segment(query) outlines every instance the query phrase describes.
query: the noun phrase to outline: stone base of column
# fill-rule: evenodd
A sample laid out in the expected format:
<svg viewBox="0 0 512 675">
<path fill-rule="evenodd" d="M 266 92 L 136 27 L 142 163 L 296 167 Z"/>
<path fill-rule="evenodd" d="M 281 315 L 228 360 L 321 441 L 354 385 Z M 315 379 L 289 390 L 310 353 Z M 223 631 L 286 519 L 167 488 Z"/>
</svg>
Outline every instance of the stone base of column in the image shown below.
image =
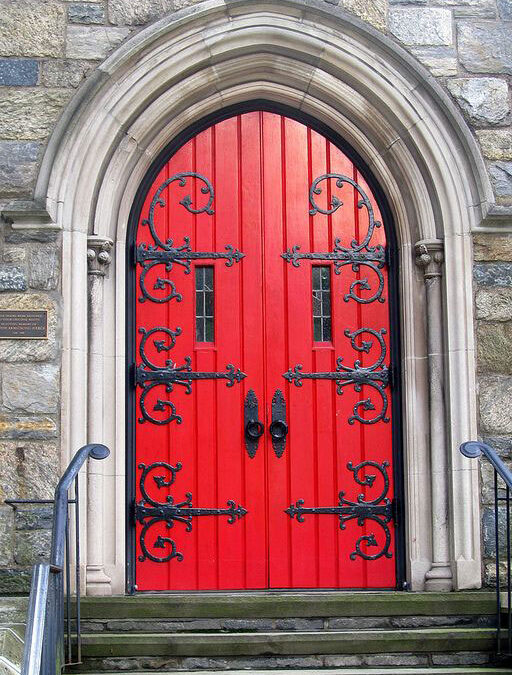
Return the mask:
<svg viewBox="0 0 512 675">
<path fill-rule="evenodd" d="M 111 578 L 107 576 L 101 566 L 87 566 L 86 571 L 86 595 L 91 596 L 108 596 L 112 595 Z"/>
<path fill-rule="evenodd" d="M 453 591 L 453 579 L 451 567 L 445 563 L 433 563 L 432 568 L 425 574 L 425 591 Z"/>
</svg>

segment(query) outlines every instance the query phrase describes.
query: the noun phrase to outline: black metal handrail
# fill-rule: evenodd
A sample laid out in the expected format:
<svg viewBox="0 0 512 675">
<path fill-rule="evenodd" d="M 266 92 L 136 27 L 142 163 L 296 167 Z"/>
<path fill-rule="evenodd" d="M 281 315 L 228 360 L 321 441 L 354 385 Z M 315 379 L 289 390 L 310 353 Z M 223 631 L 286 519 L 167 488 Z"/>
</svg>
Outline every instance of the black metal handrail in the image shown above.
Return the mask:
<svg viewBox="0 0 512 675">
<path fill-rule="evenodd" d="M 469 458 L 478 458 L 483 454 L 491 463 L 494 473 L 494 518 L 495 552 L 496 592 L 497 616 L 497 655 L 508 659 L 512 658 L 512 608 L 511 601 L 512 595 L 511 572 L 511 527 L 510 510 L 512 483 L 512 473 L 494 449 L 485 443 L 473 441 L 461 444 L 460 450 L 463 455 Z M 505 502 L 505 567 L 504 574 L 500 574 L 500 547 L 501 539 L 499 518 L 500 512 L 499 506 L 501 502 Z M 502 589 L 505 585 L 506 599 L 505 626 L 503 626 L 502 599 Z M 504 484 L 504 493 L 498 482 L 500 477 Z M 507 633 L 504 641 L 503 632 Z M 504 576 L 505 581 L 501 583 Z"/>
<path fill-rule="evenodd" d="M 29 602 L 23 659 L 21 671 L 22 675 L 60 675 L 63 666 L 79 663 L 81 658 L 80 607 L 80 538 L 78 473 L 88 458 L 99 460 L 104 459 L 110 454 L 109 448 L 100 444 L 91 444 L 81 447 L 73 458 L 60 480 L 55 491 L 53 517 L 52 538 L 49 563 L 39 563 L 34 566 Z M 75 506 L 75 543 L 76 625 L 76 651 L 74 655 L 72 649 L 71 602 L 71 568 L 69 518 L 69 504 Z M 19 504 L 38 503 L 52 503 L 51 500 L 7 500 L 15 509 Z M 74 499 L 69 499 L 69 491 L 74 484 Z"/>
</svg>

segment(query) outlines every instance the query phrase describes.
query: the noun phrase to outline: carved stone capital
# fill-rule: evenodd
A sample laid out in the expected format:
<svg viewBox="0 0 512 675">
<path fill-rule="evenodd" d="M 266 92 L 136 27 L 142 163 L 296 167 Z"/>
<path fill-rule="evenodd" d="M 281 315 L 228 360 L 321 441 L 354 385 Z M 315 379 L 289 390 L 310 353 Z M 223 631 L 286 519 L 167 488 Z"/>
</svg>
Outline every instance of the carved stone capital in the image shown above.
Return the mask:
<svg viewBox="0 0 512 675">
<path fill-rule="evenodd" d="M 87 252 L 88 274 L 95 276 L 105 276 L 107 270 L 112 258 L 110 253 L 113 247 L 113 242 L 111 239 L 97 236 L 89 236 L 87 242 Z"/>
<path fill-rule="evenodd" d="M 415 247 L 416 257 L 416 264 L 423 269 L 425 279 L 433 278 L 442 276 L 442 264 L 444 260 L 444 245 L 442 240 L 423 240 L 416 243 Z"/>
</svg>

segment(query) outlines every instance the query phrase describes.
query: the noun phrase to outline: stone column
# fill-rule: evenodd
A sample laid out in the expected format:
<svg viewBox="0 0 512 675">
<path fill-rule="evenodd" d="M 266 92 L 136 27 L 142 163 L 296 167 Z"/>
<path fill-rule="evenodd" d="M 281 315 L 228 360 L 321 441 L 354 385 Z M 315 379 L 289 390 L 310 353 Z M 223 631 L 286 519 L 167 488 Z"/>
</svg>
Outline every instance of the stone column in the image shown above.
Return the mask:
<svg viewBox="0 0 512 675">
<path fill-rule="evenodd" d="M 88 282 L 88 378 L 87 432 L 88 442 L 104 443 L 103 417 L 104 413 L 103 392 L 103 283 L 111 258 L 110 252 L 114 243 L 109 239 L 90 235 L 87 240 Z M 112 594 L 111 579 L 104 573 L 104 548 L 103 544 L 104 530 L 104 516 L 103 480 L 104 462 L 89 461 L 87 477 L 87 552 L 86 585 L 88 595 L 108 595 Z"/>
<path fill-rule="evenodd" d="M 427 240 L 416 243 L 416 264 L 423 269 L 426 289 L 429 390 L 430 451 L 432 527 L 432 567 L 426 574 L 425 590 L 452 591 L 453 584 L 450 560 L 450 540 L 448 522 L 448 468 L 444 388 L 444 380 L 443 311 L 442 288 L 443 241 L 439 240 Z"/>
</svg>

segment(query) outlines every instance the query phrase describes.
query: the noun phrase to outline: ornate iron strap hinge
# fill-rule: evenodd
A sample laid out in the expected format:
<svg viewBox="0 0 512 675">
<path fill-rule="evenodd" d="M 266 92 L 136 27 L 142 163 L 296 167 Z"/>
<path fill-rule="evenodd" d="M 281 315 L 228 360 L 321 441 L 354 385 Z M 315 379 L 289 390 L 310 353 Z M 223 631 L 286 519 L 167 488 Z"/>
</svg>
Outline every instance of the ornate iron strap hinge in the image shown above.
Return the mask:
<svg viewBox="0 0 512 675">
<path fill-rule="evenodd" d="M 153 480 L 159 489 L 169 487 L 175 482 L 176 474 L 182 467 L 181 462 L 173 466 L 165 462 L 157 462 L 147 466 L 141 463 L 137 466 L 142 472 L 139 484 L 143 499 L 134 506 L 135 519 L 143 526 L 139 538 L 142 553 L 139 557 L 139 561 L 143 562 L 148 559 L 154 562 L 167 562 L 174 558 L 181 562 L 184 558 L 183 554 L 177 551 L 176 543 L 173 539 L 159 535 L 150 548 L 155 549 L 164 549 L 168 546 L 168 553 L 163 556 L 158 556 L 149 550 L 147 542 L 148 531 L 158 523 L 165 522 L 167 528 L 171 529 L 176 521 L 185 524 L 186 533 L 192 531 L 193 518 L 207 516 L 227 516 L 229 524 L 233 524 L 247 514 L 247 510 L 232 500 L 227 500 L 227 508 L 204 508 L 192 507 L 192 493 L 186 493 L 184 501 L 175 504 L 174 497 L 168 496 L 165 502 L 157 502 L 150 497 L 146 488 L 146 479 L 151 472 L 158 468 L 162 468 L 170 473 L 169 480 L 162 475 L 153 476 Z"/>
<path fill-rule="evenodd" d="M 225 252 L 200 252 L 192 251 L 189 237 L 184 237 L 184 245 L 173 247 L 173 239 L 162 240 L 157 234 L 154 218 L 156 206 L 164 207 L 166 203 L 162 195 L 163 191 L 173 182 L 177 182 L 179 186 L 185 187 L 189 178 L 203 182 L 200 192 L 209 196 L 204 205 L 194 208 L 191 196 L 187 195 L 179 202 L 189 213 L 213 215 L 214 190 L 209 180 L 200 174 L 193 172 L 182 172 L 174 175 L 159 186 L 151 202 L 148 217 L 142 221 L 142 226 L 148 226 L 155 245 L 140 244 L 135 250 L 135 263 L 142 266 L 139 283 L 142 294 L 139 298 L 139 302 L 149 301 L 161 304 L 176 298 L 179 303 L 182 299 L 182 295 L 176 291 L 176 287 L 173 281 L 163 277 L 157 277 L 152 290 L 163 290 L 167 287 L 168 293 L 160 297 L 153 295 L 147 288 L 146 279 L 149 272 L 157 265 L 164 265 L 167 272 L 171 271 L 175 264 L 182 266 L 186 274 L 190 273 L 192 260 L 211 260 L 224 259 L 228 268 L 239 262 L 244 258 L 245 254 L 229 244 L 225 246 Z"/>
<path fill-rule="evenodd" d="M 358 495 L 357 501 L 346 500 L 344 491 L 339 492 L 339 502 L 337 506 L 317 507 L 305 507 L 303 498 L 298 500 L 284 511 L 292 518 L 303 524 L 305 515 L 336 515 L 340 522 L 340 529 L 344 530 L 348 521 L 356 519 L 359 526 L 363 526 L 367 521 L 371 521 L 380 527 L 384 536 L 384 542 L 379 544 L 375 532 L 363 535 L 357 539 L 354 550 L 350 555 L 350 560 L 355 560 L 358 556 L 366 560 L 375 560 L 381 557 L 391 558 L 392 554 L 389 549 L 391 544 L 391 534 L 388 524 L 395 519 L 395 510 L 392 502 L 387 496 L 389 488 L 389 478 L 386 470 L 390 463 L 386 461 L 381 464 L 373 461 L 364 461 L 354 466 L 350 461 L 346 467 L 353 473 L 355 481 L 362 486 L 372 487 L 376 479 L 376 474 L 371 474 L 360 477 L 359 472 L 366 467 L 374 467 L 380 474 L 383 480 L 383 490 L 375 499 L 366 501 L 363 494 Z M 372 555 L 362 549 L 363 544 L 367 548 L 380 546 L 379 551 Z"/>
<path fill-rule="evenodd" d="M 370 397 L 358 401 L 353 408 L 353 415 L 348 418 L 349 425 L 357 421 L 363 424 L 374 424 L 380 421 L 389 422 L 389 417 L 387 417 L 388 399 L 386 388 L 389 384 L 389 370 L 387 366 L 383 365 L 387 351 L 384 339 L 385 329 L 378 331 L 367 328 L 361 328 L 351 333 L 347 328 L 344 335 L 350 339 L 352 348 L 360 352 L 369 353 L 374 345 L 372 340 L 362 340 L 359 346 L 355 340 L 364 333 L 370 334 L 376 339 L 380 348 L 380 354 L 374 363 L 362 368 L 360 360 L 355 360 L 353 367 L 345 366 L 342 357 L 338 357 L 336 361 L 337 366 L 335 372 L 303 372 L 303 364 L 298 364 L 284 373 L 283 377 L 296 386 L 301 387 L 304 379 L 323 379 L 336 381 L 337 393 L 341 395 L 345 386 L 353 385 L 356 392 L 361 392 L 363 385 L 370 387 L 379 393 L 381 400 L 381 408 L 377 415 L 369 419 L 362 418 L 359 413 L 359 409 L 366 411 L 377 410 Z"/>
<path fill-rule="evenodd" d="M 155 364 L 148 358 L 146 351 L 148 339 L 157 332 L 164 333 L 171 344 L 166 344 L 166 340 L 153 340 L 153 344 L 158 353 L 168 351 L 174 347 L 177 338 L 181 333 L 181 328 L 177 327 L 174 331 L 165 327 L 156 327 L 148 331 L 142 327 L 138 329 L 142 336 L 139 351 L 142 362 L 143 363 L 135 368 L 135 386 L 141 386 L 142 390 L 139 403 L 142 416 L 139 420 L 140 424 L 146 420 L 154 424 L 163 425 L 175 421 L 179 424 L 182 422 L 182 417 L 176 413 L 176 409 L 173 403 L 168 400 L 158 399 L 152 410 L 162 412 L 168 410 L 168 416 L 163 419 L 154 418 L 147 409 L 146 402 L 148 394 L 157 386 L 164 385 L 167 393 L 172 392 L 175 385 L 184 386 L 187 394 L 191 394 L 193 381 L 202 380 L 226 380 L 226 385 L 230 387 L 245 378 L 246 374 L 231 364 L 227 364 L 225 372 L 203 372 L 193 371 L 191 365 L 191 357 L 187 356 L 183 365 L 179 366 L 170 359 L 166 360 L 166 366 L 162 367 Z"/>
<path fill-rule="evenodd" d="M 381 228 L 381 223 L 375 220 L 371 201 L 359 184 L 349 177 L 339 174 L 330 173 L 322 175 L 315 179 L 310 188 L 309 198 L 310 202 L 310 215 L 314 216 L 318 213 L 330 216 L 343 205 L 343 201 L 335 195 L 331 196 L 330 208 L 324 209 L 316 204 L 315 195 L 320 195 L 323 189 L 319 186 L 321 182 L 335 179 L 337 188 L 341 188 L 346 184 L 350 185 L 356 190 L 360 197 L 358 204 L 359 209 L 365 208 L 368 215 L 368 228 L 366 234 L 360 243 L 354 240 L 350 243 L 350 247 L 343 247 L 340 237 L 335 239 L 333 251 L 316 253 L 308 252 L 300 253 L 300 246 L 296 245 L 282 254 L 283 259 L 298 269 L 302 260 L 333 261 L 335 274 L 339 274 L 344 266 L 351 265 L 354 272 L 359 272 L 362 267 L 373 272 L 377 279 L 377 287 L 373 292 L 371 282 L 367 277 L 355 280 L 351 284 L 349 291 L 344 297 L 345 303 L 352 299 L 361 304 L 367 304 L 377 301 L 382 303 L 386 301 L 382 296 L 384 285 L 384 278 L 381 271 L 387 263 L 386 251 L 382 245 L 370 246 L 370 242 L 376 228 Z M 372 291 L 372 294 L 366 297 L 357 294 L 357 290 Z"/>
</svg>

